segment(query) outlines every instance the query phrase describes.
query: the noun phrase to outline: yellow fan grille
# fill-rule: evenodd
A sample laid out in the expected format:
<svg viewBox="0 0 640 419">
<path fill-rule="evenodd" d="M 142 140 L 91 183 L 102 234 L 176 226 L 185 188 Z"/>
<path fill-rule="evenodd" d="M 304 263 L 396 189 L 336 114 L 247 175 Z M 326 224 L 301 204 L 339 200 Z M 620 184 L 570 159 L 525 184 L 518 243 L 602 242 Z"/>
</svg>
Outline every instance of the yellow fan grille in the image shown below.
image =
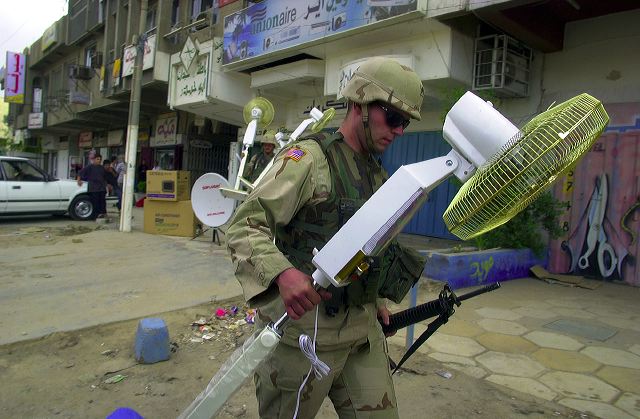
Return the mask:
<svg viewBox="0 0 640 419">
<path fill-rule="evenodd" d="M 581 94 L 538 115 L 528 123 L 491 158 L 477 170 L 476 174 L 463 185 L 443 215 L 444 221 L 451 232 L 463 240 L 467 240 L 493 229 L 505 223 L 530 204 L 558 177 L 564 174 L 583 154 L 589 150 L 608 124 L 609 118 L 600 101 L 587 94 Z"/>
</svg>

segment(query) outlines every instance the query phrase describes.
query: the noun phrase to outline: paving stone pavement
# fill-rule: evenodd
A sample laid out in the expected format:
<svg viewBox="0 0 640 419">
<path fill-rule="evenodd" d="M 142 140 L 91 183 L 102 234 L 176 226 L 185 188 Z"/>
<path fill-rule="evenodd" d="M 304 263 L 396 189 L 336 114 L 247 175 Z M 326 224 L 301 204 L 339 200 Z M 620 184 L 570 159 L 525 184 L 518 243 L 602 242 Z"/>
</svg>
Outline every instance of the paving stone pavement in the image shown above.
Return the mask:
<svg viewBox="0 0 640 419">
<path fill-rule="evenodd" d="M 552 401 L 591 415 L 603 418 L 640 418 L 640 289 L 618 284 L 606 283 L 594 290 L 548 284 L 531 277 L 504 282 L 498 290 L 464 301 L 447 323 L 418 350 L 443 363 L 450 371 L 468 374 L 511 389 Z M 424 278 L 419 285 L 418 303 L 434 300 L 444 284 Z M 405 346 L 406 330 L 402 330 L 389 340 L 391 344 Z M 407 297 L 401 304 L 390 304 L 390 309 L 396 312 L 409 306 Z M 415 326 L 414 333 L 416 339 L 426 328 L 427 321 Z M 472 289 L 456 290 L 456 294 L 462 294 Z"/>
</svg>

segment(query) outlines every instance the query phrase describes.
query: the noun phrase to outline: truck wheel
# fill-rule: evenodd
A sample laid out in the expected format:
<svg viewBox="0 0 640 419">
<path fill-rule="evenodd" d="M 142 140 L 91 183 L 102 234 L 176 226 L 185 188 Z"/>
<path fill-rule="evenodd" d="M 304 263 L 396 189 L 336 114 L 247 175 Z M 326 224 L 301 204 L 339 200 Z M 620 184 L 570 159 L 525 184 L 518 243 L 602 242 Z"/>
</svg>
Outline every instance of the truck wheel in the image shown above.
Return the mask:
<svg viewBox="0 0 640 419">
<path fill-rule="evenodd" d="M 95 218 L 95 211 L 93 203 L 89 196 L 81 195 L 74 198 L 69 208 L 69 213 L 72 219 L 77 220 L 91 220 Z"/>
</svg>

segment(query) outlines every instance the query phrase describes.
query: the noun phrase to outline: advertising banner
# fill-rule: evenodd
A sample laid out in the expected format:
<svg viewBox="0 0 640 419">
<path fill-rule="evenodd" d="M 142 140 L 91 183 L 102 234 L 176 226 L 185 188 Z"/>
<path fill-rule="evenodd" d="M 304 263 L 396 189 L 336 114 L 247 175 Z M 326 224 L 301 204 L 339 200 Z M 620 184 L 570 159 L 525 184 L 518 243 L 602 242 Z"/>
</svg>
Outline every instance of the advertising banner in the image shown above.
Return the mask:
<svg viewBox="0 0 640 419">
<path fill-rule="evenodd" d="M 154 63 L 156 42 L 156 35 L 152 35 L 145 40 L 143 59 L 143 65 L 142 69 L 146 70 L 153 67 Z M 137 52 L 135 46 L 130 46 L 125 48 L 123 56 L 122 73 L 122 77 L 132 76 Z"/>
<path fill-rule="evenodd" d="M 25 56 L 26 55 L 7 51 L 6 56 L 5 93 L 4 97 L 6 102 L 20 104 L 24 103 L 25 66 Z"/>
<path fill-rule="evenodd" d="M 417 0 L 309 0 L 305 1 L 293 0 L 266 0 L 224 17 L 223 65 L 309 42 L 335 34 L 417 10 Z"/>
</svg>

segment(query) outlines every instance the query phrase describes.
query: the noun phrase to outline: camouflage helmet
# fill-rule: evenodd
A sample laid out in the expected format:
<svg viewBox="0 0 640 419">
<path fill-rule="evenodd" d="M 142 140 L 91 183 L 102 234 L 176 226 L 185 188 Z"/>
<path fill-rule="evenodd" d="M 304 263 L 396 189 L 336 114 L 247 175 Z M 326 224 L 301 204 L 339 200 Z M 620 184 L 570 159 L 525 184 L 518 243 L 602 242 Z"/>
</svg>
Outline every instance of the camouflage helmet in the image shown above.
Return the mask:
<svg viewBox="0 0 640 419">
<path fill-rule="evenodd" d="M 410 68 L 399 63 L 393 59 L 382 57 L 372 57 L 360 65 L 342 91 L 344 97 L 358 104 L 365 104 L 376 101 L 386 102 L 396 108 L 407 113 L 416 120 L 421 120 L 420 111 L 424 95 L 424 90 L 420 77 Z"/>
<path fill-rule="evenodd" d="M 275 138 L 276 132 L 273 130 L 269 130 L 264 133 L 262 137 L 261 144 L 271 144 L 277 147 L 278 145 L 276 141 L 276 136 Z"/>
</svg>

